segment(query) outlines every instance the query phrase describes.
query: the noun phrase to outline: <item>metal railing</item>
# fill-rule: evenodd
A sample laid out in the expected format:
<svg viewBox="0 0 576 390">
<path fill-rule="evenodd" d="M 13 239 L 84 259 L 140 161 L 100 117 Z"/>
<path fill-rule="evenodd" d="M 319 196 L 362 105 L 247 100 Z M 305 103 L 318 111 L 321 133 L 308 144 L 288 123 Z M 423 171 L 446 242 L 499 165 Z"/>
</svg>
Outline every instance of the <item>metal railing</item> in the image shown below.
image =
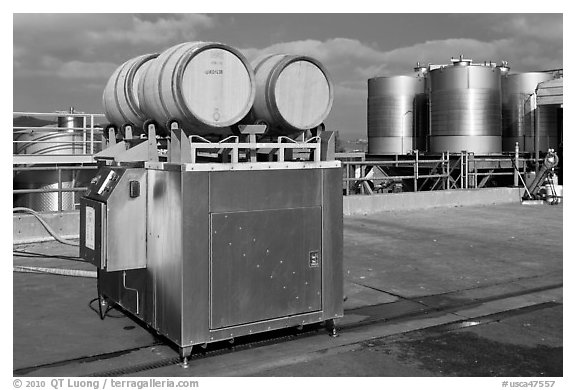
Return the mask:
<svg viewBox="0 0 576 390">
<path fill-rule="evenodd" d="M 386 160 L 365 160 L 364 156 L 350 156 L 346 154 L 336 155 L 343 165 L 343 189 L 345 195 L 360 194 L 366 195 L 389 192 L 422 191 L 454 189 L 483 188 L 489 185 L 489 180 L 507 176 L 513 178 L 514 185 L 518 186 L 517 179 L 519 174 L 526 175 L 528 167 L 534 163 L 534 158 L 523 156 L 506 155 L 492 156 L 477 156 L 469 152 L 453 153 L 445 152 L 440 155 L 432 155 L 424 156 L 416 154 L 408 155 L 395 155 Z M 514 170 L 514 166 L 518 167 L 519 171 Z"/>
<path fill-rule="evenodd" d="M 104 147 L 103 128 L 99 123 L 105 120 L 104 114 L 92 114 L 72 112 L 56 112 L 50 113 L 13 111 L 14 122 L 18 121 L 23 122 L 13 126 L 13 186 L 14 204 L 27 207 L 32 204 L 53 204 L 51 194 L 57 194 L 57 207 L 39 211 L 63 211 L 71 208 L 64 200 L 64 194 L 72 194 L 73 210 L 78 203 L 76 194 L 86 190 L 90 174 L 86 171 L 94 171 L 98 168 L 92 156 Z M 43 196 L 49 200 L 34 201 Z M 63 126 L 58 126 L 59 119 L 62 122 Z M 26 122 L 35 124 L 30 127 Z"/>
<path fill-rule="evenodd" d="M 447 152 L 438 157 L 422 157 L 417 154 L 405 156 L 394 155 L 394 159 L 365 161 L 342 160 L 344 174 L 343 183 L 344 195 L 357 194 L 368 194 L 405 191 L 407 186 L 410 191 L 421 191 L 429 186 L 434 187 L 450 188 L 450 156 Z"/>
<path fill-rule="evenodd" d="M 13 119 L 20 117 L 27 117 L 48 122 L 43 126 L 13 126 L 13 164 L 40 164 L 73 163 L 93 162 L 92 155 L 102 149 L 103 141 L 102 137 L 103 129 L 97 122 L 105 120 L 104 114 L 67 113 L 63 112 L 53 113 L 23 112 L 13 112 Z M 78 126 L 69 126 L 61 127 L 57 126 L 59 118 L 69 119 Z"/>
</svg>

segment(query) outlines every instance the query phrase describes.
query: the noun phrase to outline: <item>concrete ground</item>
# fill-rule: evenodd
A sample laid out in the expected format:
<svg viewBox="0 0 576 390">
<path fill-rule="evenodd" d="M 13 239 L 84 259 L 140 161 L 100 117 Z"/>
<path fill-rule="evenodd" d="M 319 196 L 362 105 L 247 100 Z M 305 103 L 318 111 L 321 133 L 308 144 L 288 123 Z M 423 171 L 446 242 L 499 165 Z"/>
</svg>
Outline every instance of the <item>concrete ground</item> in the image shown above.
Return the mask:
<svg viewBox="0 0 576 390">
<path fill-rule="evenodd" d="M 340 323 L 342 330 L 340 338 L 332 339 L 323 334 L 291 339 L 283 343 L 211 356 L 193 362 L 187 370 L 177 366 L 151 366 L 148 370 L 129 375 L 158 376 L 458 376 L 562 376 L 562 206 L 508 204 L 504 205 L 451 207 L 384 213 L 359 217 L 344 217 L 345 316 Z M 88 303 L 96 296 L 96 279 L 14 272 L 14 374 L 35 376 L 85 375 L 177 357 L 177 352 L 119 312 L 102 321 Z M 38 257 L 15 252 L 14 265 L 72 268 L 94 271 L 92 265 L 54 258 Z M 77 257 L 78 249 L 52 242 L 14 247 L 17 251 Z"/>
</svg>

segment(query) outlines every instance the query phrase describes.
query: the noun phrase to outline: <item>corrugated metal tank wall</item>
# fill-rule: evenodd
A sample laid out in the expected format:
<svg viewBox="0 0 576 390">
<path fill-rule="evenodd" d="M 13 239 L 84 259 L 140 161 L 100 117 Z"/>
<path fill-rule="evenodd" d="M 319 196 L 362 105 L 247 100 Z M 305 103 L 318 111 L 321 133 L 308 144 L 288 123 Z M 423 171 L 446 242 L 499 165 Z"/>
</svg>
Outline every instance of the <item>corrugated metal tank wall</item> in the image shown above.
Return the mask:
<svg viewBox="0 0 576 390">
<path fill-rule="evenodd" d="M 502 137 L 503 151 L 514 151 L 515 143 L 518 142 L 520 151 L 534 151 L 535 145 L 535 133 L 534 126 L 536 113 L 533 96 L 539 83 L 554 79 L 553 73 L 535 72 L 526 72 L 528 73 L 513 74 L 502 77 Z M 558 112 L 555 106 L 542 106 L 537 108 L 539 115 L 540 151 L 546 151 L 550 148 L 557 149 L 558 143 Z"/>
<path fill-rule="evenodd" d="M 490 66 L 472 65 L 470 61 L 456 62 L 452 65 L 432 70 L 429 75 L 431 84 L 431 116 L 430 153 L 440 153 L 445 151 L 458 152 L 464 150 L 478 154 L 501 153 L 502 149 L 502 127 L 501 98 L 500 91 L 501 87 L 500 70 Z"/>
<path fill-rule="evenodd" d="M 425 92 L 425 79 L 409 76 L 395 76 L 393 77 L 376 77 L 368 80 L 368 108 L 367 112 L 368 134 L 368 154 L 375 155 L 398 154 L 405 154 L 415 148 L 414 137 L 416 124 L 421 122 L 421 113 L 422 109 L 418 104 L 424 104 L 425 100 L 422 96 Z"/>
</svg>

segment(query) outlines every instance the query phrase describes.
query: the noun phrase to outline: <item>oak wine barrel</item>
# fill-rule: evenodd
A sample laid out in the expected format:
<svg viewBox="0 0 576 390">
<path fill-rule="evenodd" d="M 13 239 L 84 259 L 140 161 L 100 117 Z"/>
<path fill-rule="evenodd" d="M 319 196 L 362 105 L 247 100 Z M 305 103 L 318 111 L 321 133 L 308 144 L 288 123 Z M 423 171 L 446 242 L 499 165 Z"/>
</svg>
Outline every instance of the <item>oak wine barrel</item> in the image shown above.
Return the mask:
<svg viewBox="0 0 576 390">
<path fill-rule="evenodd" d="M 140 128 L 146 119 L 147 119 L 140 106 L 138 95 L 138 86 L 146 67 L 159 54 L 147 54 L 130 59 L 117 68 L 108 81 L 103 92 L 103 104 L 105 116 L 110 123 L 118 127 L 126 124 L 130 124 Z"/>
<path fill-rule="evenodd" d="M 275 54 L 264 57 L 253 62 L 256 84 L 256 95 L 253 107 L 250 113 L 250 120 L 262 120 L 270 126 L 271 133 L 286 134 L 297 132 L 317 127 L 325 120 L 329 113 L 333 102 L 333 85 L 331 79 L 326 70 L 320 62 L 308 56 L 280 54 Z"/>
<path fill-rule="evenodd" d="M 187 133 L 202 135 L 207 134 L 224 134 L 230 132 L 229 126 L 235 124 L 245 117 L 253 104 L 255 93 L 254 74 L 250 65 L 242 54 L 235 49 L 221 43 L 199 42 L 187 42 L 168 48 L 146 66 L 143 78 L 139 84 L 138 93 L 140 104 L 148 119 L 152 119 L 162 126 L 166 125 L 170 120 L 177 120 Z"/>
</svg>

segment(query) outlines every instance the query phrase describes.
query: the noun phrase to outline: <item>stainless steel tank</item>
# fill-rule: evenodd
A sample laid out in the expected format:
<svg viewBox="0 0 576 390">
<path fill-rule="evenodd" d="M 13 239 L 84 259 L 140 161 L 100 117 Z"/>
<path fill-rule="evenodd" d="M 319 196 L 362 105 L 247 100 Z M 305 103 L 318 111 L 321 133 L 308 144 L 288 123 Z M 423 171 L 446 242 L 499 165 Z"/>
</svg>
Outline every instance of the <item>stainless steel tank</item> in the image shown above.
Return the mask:
<svg viewBox="0 0 576 390">
<path fill-rule="evenodd" d="M 479 154 L 501 153 L 502 149 L 501 98 L 500 94 L 501 82 L 501 70 L 495 67 L 472 64 L 471 60 L 461 60 L 453 61 L 453 64 L 430 71 L 431 91 L 431 108 L 430 153 L 440 153 L 445 151 L 458 152 L 465 150 Z"/>
<path fill-rule="evenodd" d="M 368 135 L 368 154 L 374 155 L 395 154 L 405 154 L 415 148 L 415 126 L 422 110 L 419 104 L 424 104 L 425 100 L 422 95 L 425 94 L 425 79 L 421 77 L 400 76 L 392 77 L 376 77 L 368 80 L 368 108 L 367 113 Z"/>
<path fill-rule="evenodd" d="M 85 123 L 82 116 L 65 115 L 76 112 L 71 108 L 69 112 L 63 111 L 56 114 L 63 114 L 57 118 L 57 125 L 63 130 L 45 131 L 37 131 L 33 129 L 25 133 L 14 133 L 14 140 L 23 141 L 15 144 L 15 154 L 35 155 L 40 154 L 60 155 L 83 154 L 83 138 L 81 132 L 72 130 L 75 128 L 82 128 Z M 51 190 L 58 189 L 58 170 L 30 171 L 20 171 L 15 175 L 13 184 L 15 189 L 34 189 Z M 46 192 L 44 193 L 36 193 L 22 194 L 14 198 L 14 206 L 27 207 L 39 212 L 58 211 L 58 192 Z M 74 210 L 75 205 L 74 192 L 62 192 L 61 210 Z M 75 184 L 75 178 L 72 170 L 62 170 L 60 178 L 62 182 L 62 188 L 73 188 Z M 54 127 L 53 123 L 43 127 Z"/>
<path fill-rule="evenodd" d="M 508 75 L 502 78 L 502 143 L 504 151 L 514 151 L 515 143 L 518 142 L 520 151 L 535 151 L 535 131 L 534 127 L 536 111 L 534 94 L 539 83 L 550 80 L 554 78 L 553 73 L 533 72 Z M 540 151 L 546 151 L 550 148 L 557 149 L 558 143 L 557 133 L 558 129 L 558 123 L 557 108 L 550 106 L 542 106 L 537 108 L 539 116 Z"/>
</svg>

